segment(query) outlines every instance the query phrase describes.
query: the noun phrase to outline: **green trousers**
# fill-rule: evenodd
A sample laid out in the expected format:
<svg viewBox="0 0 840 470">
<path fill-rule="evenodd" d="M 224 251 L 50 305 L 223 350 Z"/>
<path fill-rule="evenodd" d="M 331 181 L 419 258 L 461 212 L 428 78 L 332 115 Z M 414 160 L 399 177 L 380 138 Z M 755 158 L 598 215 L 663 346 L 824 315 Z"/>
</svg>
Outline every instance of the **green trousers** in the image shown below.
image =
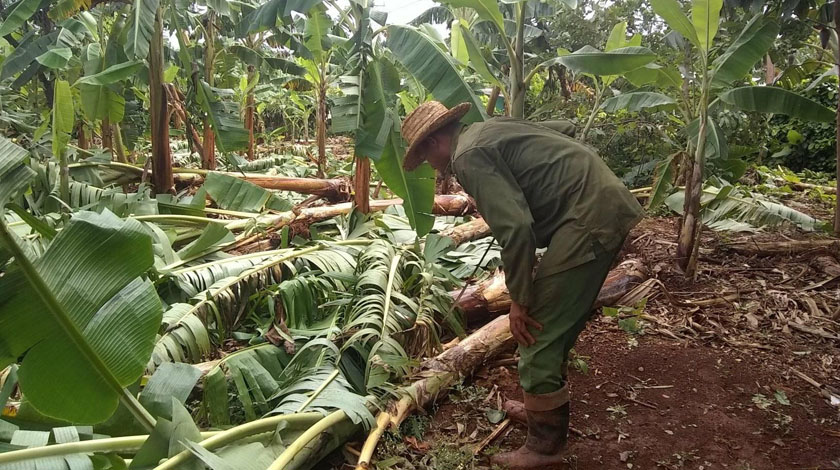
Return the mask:
<svg viewBox="0 0 840 470">
<path fill-rule="evenodd" d="M 532 399 L 543 395 L 546 401 L 568 400 L 568 391 L 560 392 L 565 384 L 565 366 L 569 352 L 591 316 L 591 309 L 621 247 L 607 250 L 596 241 L 593 245 L 595 259 L 564 271 L 536 279 L 534 283 L 534 302 L 529 314 L 544 327 L 541 331 L 530 329 L 536 340 L 536 344 L 526 347 L 519 345 L 520 359 L 519 364 L 520 382 L 528 400 L 530 394 Z M 552 244 L 545 256 L 550 255 L 553 250 L 563 248 Z M 557 400 L 552 399 L 552 394 L 557 394 Z M 557 402 L 558 406 L 564 403 Z"/>
</svg>

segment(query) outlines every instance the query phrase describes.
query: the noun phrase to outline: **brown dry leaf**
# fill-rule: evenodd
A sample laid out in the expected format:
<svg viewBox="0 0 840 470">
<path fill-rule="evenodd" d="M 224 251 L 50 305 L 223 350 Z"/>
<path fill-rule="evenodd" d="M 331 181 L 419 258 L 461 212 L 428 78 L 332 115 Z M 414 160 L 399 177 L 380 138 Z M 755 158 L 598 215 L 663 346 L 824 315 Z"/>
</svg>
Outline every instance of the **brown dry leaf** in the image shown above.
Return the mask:
<svg viewBox="0 0 840 470">
<path fill-rule="evenodd" d="M 431 445 L 424 441 L 419 441 L 416 437 L 412 436 L 404 437 L 404 441 L 412 448 L 418 451 L 425 452 L 431 449 Z"/>
<path fill-rule="evenodd" d="M 821 309 L 817 306 L 816 301 L 811 297 L 803 294 L 803 300 L 807 306 L 810 312 L 813 317 L 818 317 L 823 316 Z"/>
</svg>

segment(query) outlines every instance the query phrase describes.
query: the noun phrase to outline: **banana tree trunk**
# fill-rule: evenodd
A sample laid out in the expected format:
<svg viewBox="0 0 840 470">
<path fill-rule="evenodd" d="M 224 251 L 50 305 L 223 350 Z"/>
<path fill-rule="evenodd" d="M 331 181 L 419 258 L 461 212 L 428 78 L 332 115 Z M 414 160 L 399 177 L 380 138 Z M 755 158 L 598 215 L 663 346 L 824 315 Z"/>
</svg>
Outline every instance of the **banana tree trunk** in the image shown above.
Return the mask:
<svg viewBox="0 0 840 470">
<path fill-rule="evenodd" d="M 247 160 L 253 160 L 255 156 L 255 102 L 254 91 L 253 89 L 249 89 L 246 99 L 245 118 L 245 126 L 249 134 L 247 153 Z M 250 65 L 248 66 L 247 81 L 248 85 L 250 86 L 255 76 L 255 70 L 254 66 Z"/>
<path fill-rule="evenodd" d="M 80 120 L 78 124 L 77 134 L 78 146 L 80 149 L 87 150 L 89 147 L 89 142 L 87 134 L 85 128 L 84 121 Z"/>
<path fill-rule="evenodd" d="M 370 210 L 369 200 L 370 198 L 370 179 L 371 175 L 370 160 L 365 157 L 357 156 L 354 179 L 354 191 L 356 208 L 361 212 L 367 214 Z"/>
<path fill-rule="evenodd" d="M 326 160 L 326 115 L 327 117 L 326 100 L 327 88 L 326 77 L 322 75 L 318 90 L 317 116 L 316 123 L 316 135 L 318 150 L 318 177 L 323 178 L 325 174 Z"/>
<path fill-rule="evenodd" d="M 113 155 L 113 148 L 112 133 L 111 128 L 110 121 L 107 117 L 102 119 L 101 124 L 101 138 L 102 148 L 108 150 L 112 150 Z"/>
<path fill-rule="evenodd" d="M 700 237 L 702 229 L 702 222 L 700 216 L 700 206 L 703 182 L 703 175 L 705 163 L 705 154 L 708 119 L 708 95 L 709 91 L 708 72 L 704 63 L 699 119 L 699 129 L 694 159 L 687 173 L 684 208 L 684 213 L 678 239 L 677 254 L 677 260 L 680 267 L 685 273 L 686 278 L 693 280 L 696 276 L 697 255 L 699 251 Z"/>
<path fill-rule="evenodd" d="M 347 180 L 338 178 L 332 179 L 298 178 L 274 176 L 259 174 L 246 174 L 234 172 L 219 172 L 226 175 L 243 179 L 266 189 L 288 191 L 321 196 L 332 202 L 344 202 L 350 200 L 350 190 Z M 181 184 L 200 184 L 204 182 L 206 172 L 200 172 L 196 170 L 188 170 L 188 172 L 177 172 L 174 176 L 174 180 Z"/>
<path fill-rule="evenodd" d="M 403 398 L 389 407 L 392 428 L 396 429 L 410 413 L 428 406 L 464 377 L 471 376 L 480 366 L 504 351 L 513 347 L 514 341 L 510 329 L 507 315 L 502 315 L 468 336 L 457 345 L 430 359 L 423 362 L 419 376 L 425 377 L 401 390 Z"/>
<path fill-rule="evenodd" d="M 215 42 L 213 41 L 216 15 L 214 11 L 210 10 L 205 28 L 207 34 L 205 38 L 204 76 L 205 80 L 210 86 L 214 86 L 214 72 Z M 208 116 L 203 117 L 202 164 L 202 169 L 216 170 L 215 143 L 215 136 Z"/>
<path fill-rule="evenodd" d="M 203 140 L 202 169 L 212 170 L 216 170 L 215 145 L 215 135 L 207 117 L 203 119 Z"/>
<path fill-rule="evenodd" d="M 832 239 L 800 240 L 784 240 L 768 242 L 764 242 L 751 239 L 730 243 L 725 246 L 727 249 L 746 256 L 790 256 L 802 253 L 811 252 L 823 252 L 825 251 L 837 253 L 840 257 L 840 240 Z"/>
<path fill-rule="evenodd" d="M 113 135 L 115 154 L 117 161 L 121 163 L 128 163 L 128 159 L 126 154 L 124 145 L 121 133 L 121 129 L 118 123 L 112 125 L 113 131 Z"/>
<path fill-rule="evenodd" d="M 291 211 L 275 215 L 271 222 L 272 226 L 262 232 L 240 241 L 236 244 L 226 249 L 226 251 L 235 251 L 239 253 L 249 253 L 273 248 L 268 240 L 263 240 L 269 234 L 287 226 L 296 227 L 307 227 L 312 224 L 348 213 L 355 207 L 351 202 L 329 206 L 313 207 L 304 208 L 297 212 Z M 473 201 L 466 197 L 458 195 L 447 195 L 443 196 L 436 196 L 433 211 L 434 215 L 455 216 L 465 215 L 475 210 Z M 402 199 L 370 200 L 370 211 L 383 211 L 389 207 L 403 204 Z"/>
<path fill-rule="evenodd" d="M 559 67 L 558 77 L 561 93 L 565 100 L 571 99 L 571 86 L 568 79 L 567 70 L 563 65 Z"/>
<path fill-rule="evenodd" d="M 511 89 L 509 94 L 511 101 L 510 116 L 517 118 L 524 118 L 525 102 L 527 90 L 524 80 L 524 64 L 525 60 L 524 55 L 524 7 L 524 3 L 515 5 L 516 11 L 516 35 L 513 46 L 514 50 L 514 57 L 511 57 L 510 80 L 510 85 Z"/>
<path fill-rule="evenodd" d="M 149 78 L 150 115 L 153 176 L 152 180 L 157 193 L 167 193 L 172 191 L 174 185 L 169 140 L 169 130 L 167 96 L 163 86 L 163 23 L 160 9 L 157 10 L 155 18 L 155 29 L 151 40 L 148 60 Z"/>
<path fill-rule="evenodd" d="M 835 193 L 838 197 L 835 204 L 834 225 L 834 232 L 835 236 L 840 236 L 840 144 L 837 144 L 840 140 L 840 93 L 838 93 L 838 97 L 836 126 L 836 189 Z M 833 13 L 835 24 L 835 30 L 840 32 L 840 0 L 834 0 Z M 837 66 L 840 67 L 840 46 L 839 44 L 836 59 Z M 838 33 L 838 37 L 840 37 L 840 33 Z"/>
<path fill-rule="evenodd" d="M 441 232 L 440 235 L 450 238 L 453 242 L 453 246 L 457 246 L 464 243 L 491 235 L 491 231 L 487 223 L 481 218 L 476 218 L 469 222 L 461 224 Z"/>
<path fill-rule="evenodd" d="M 498 86 L 494 86 L 491 91 L 486 109 L 486 112 L 489 117 L 492 117 L 494 115 L 497 101 L 500 93 L 500 89 Z"/>
</svg>

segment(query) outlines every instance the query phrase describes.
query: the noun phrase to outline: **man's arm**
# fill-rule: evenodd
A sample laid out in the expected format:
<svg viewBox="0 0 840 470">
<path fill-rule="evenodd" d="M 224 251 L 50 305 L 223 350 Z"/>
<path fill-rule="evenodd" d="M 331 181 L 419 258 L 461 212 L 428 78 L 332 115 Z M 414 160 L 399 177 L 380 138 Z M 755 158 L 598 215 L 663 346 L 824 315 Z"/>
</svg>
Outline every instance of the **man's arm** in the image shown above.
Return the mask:
<svg viewBox="0 0 840 470">
<path fill-rule="evenodd" d="M 453 166 L 460 182 L 466 191 L 475 199 L 479 211 L 484 217 L 502 248 L 501 256 L 504 266 L 507 286 L 513 301 L 523 306 L 530 306 L 532 301 L 533 269 L 535 262 L 536 239 L 533 230 L 533 218 L 524 195 L 509 168 L 494 149 L 481 147 L 469 150 L 454 161 Z"/>
</svg>

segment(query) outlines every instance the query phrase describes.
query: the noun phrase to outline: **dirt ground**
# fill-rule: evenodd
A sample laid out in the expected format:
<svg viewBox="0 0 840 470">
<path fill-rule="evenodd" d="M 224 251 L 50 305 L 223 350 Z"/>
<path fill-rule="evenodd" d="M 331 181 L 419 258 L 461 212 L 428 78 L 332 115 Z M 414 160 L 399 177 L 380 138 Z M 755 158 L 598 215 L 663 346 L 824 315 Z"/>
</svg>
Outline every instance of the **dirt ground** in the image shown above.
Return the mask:
<svg viewBox="0 0 840 470">
<path fill-rule="evenodd" d="M 646 305 L 621 311 L 618 317 L 595 316 L 579 339 L 570 379 L 572 390 L 572 432 L 563 469 L 840 469 L 840 403 L 831 403 L 809 379 L 829 387 L 840 398 L 840 278 L 829 278 L 812 263 L 814 256 L 839 254 L 815 250 L 794 255 L 741 255 L 727 249 L 727 244 L 739 239 L 706 232 L 700 257 L 698 281 L 689 284 L 674 266 L 674 218 L 647 219 L 629 236 L 623 256 L 641 258 L 654 280 L 649 288 Z M 505 399 L 521 399 L 513 350 L 477 372 L 476 376 L 441 401 L 429 415 L 411 418 L 403 425 L 400 435 L 389 435 L 380 446 L 378 468 L 451 470 L 489 468 L 488 455 L 521 445 L 525 439 L 524 426 L 512 424 L 473 457 L 474 449 L 497 428 L 504 415 L 497 411 Z M 807 237 L 801 234 L 776 232 L 748 236 L 751 241 L 778 241 Z"/>
<path fill-rule="evenodd" d="M 558 468 L 582 469 L 663 468 L 711 469 L 716 468 L 753 469 L 773 469 L 840 468 L 840 411 L 826 403 L 811 386 L 780 372 L 785 367 L 778 357 L 706 345 L 686 345 L 654 336 L 643 335 L 630 342 L 627 333 L 610 325 L 593 323 L 580 340 L 576 351 L 588 364 L 588 373 L 571 372 L 573 427 L 580 432 L 571 435 L 567 464 Z M 520 399 L 515 369 L 501 366 L 487 371 L 476 383 L 486 388 L 497 386 L 503 397 Z M 524 443 L 524 426 L 515 426 L 499 445 L 505 450 Z M 434 423 L 447 428 L 444 417 L 450 414 L 441 409 Z"/>
</svg>

